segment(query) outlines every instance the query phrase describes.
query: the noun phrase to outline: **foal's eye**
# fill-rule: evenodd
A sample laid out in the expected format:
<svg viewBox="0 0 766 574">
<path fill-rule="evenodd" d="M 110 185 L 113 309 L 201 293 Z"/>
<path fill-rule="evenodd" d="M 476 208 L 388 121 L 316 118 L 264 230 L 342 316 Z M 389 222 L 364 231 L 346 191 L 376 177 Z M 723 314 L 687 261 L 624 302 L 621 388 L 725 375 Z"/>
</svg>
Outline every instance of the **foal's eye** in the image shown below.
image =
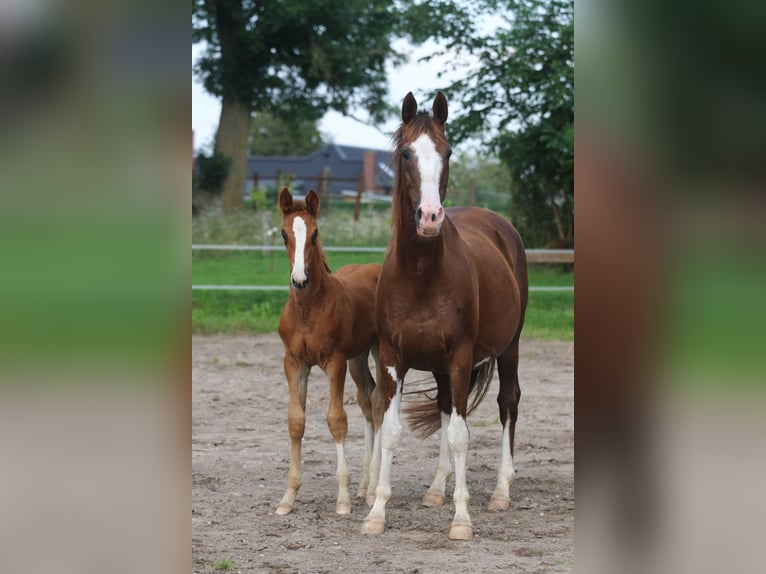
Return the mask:
<svg viewBox="0 0 766 574">
<path fill-rule="evenodd" d="M 403 149 L 401 153 L 402 158 L 405 160 L 409 160 L 411 157 L 411 151 L 408 149 Z"/>
<path fill-rule="evenodd" d="M 312 244 L 313 246 L 316 242 L 318 237 L 318 229 L 316 229 L 312 234 L 311 239 Z"/>
<path fill-rule="evenodd" d="M 284 242 L 287 243 L 288 239 L 288 235 L 287 235 L 286 231 L 282 230 L 281 232 L 281 236 L 282 236 Z"/>
</svg>

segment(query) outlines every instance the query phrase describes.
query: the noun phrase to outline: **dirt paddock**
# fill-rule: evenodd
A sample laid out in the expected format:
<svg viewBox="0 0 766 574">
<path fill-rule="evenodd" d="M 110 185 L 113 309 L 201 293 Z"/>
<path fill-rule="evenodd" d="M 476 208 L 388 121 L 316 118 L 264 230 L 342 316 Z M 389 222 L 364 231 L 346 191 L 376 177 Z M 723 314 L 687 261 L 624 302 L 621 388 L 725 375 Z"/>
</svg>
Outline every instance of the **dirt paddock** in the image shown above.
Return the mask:
<svg viewBox="0 0 766 574">
<path fill-rule="evenodd" d="M 451 494 L 455 482 L 449 481 L 445 506 L 434 510 L 419 504 L 434 475 L 439 447 L 438 433 L 423 442 L 405 429 L 392 471 L 392 497 L 387 506 L 387 529 L 379 538 L 361 535 L 360 528 L 368 509 L 362 500 L 354 499 L 352 515 L 336 516 L 335 446 L 325 423 L 328 395 L 327 377 L 316 366 L 309 381 L 302 485 L 293 514 L 282 517 L 273 513 L 285 489 L 289 457 L 287 419 L 288 391 L 282 368 L 283 349 L 277 334 L 253 336 L 193 336 L 192 505 L 193 572 L 220 572 L 218 566 L 228 559 L 231 572 L 308 573 L 404 572 L 408 573 L 571 572 L 574 548 L 573 343 L 524 339 L 521 344 L 520 381 L 522 390 L 514 462 L 517 478 L 511 490 L 511 510 L 497 514 L 485 510 L 495 483 L 500 450 L 500 428 L 497 411 L 497 374 L 482 405 L 469 417 L 470 441 L 467 462 L 467 481 L 471 499 L 469 506 L 475 537 L 471 542 L 450 541 L 447 535 L 454 510 Z M 350 470 L 352 496 L 356 494 L 363 458 L 363 427 L 354 383 L 348 376 L 345 394 L 349 425 L 346 453 Z M 412 371 L 406 381 L 421 380 L 426 374 Z"/>
</svg>

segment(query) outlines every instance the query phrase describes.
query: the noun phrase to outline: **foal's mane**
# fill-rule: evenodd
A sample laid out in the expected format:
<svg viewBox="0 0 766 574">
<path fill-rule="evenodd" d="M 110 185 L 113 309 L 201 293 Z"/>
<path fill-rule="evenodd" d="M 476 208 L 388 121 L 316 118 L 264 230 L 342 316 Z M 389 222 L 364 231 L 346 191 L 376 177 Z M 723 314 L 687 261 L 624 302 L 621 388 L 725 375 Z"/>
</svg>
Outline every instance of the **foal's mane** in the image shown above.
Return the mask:
<svg viewBox="0 0 766 574">
<path fill-rule="evenodd" d="M 299 200 L 293 200 L 290 210 L 283 214 L 284 216 L 291 215 L 304 215 L 312 217 L 316 220 L 316 217 L 308 211 L 303 201 Z M 320 234 L 314 247 L 317 251 L 320 258 L 321 262 L 328 273 L 332 273 L 327 261 L 321 245 L 321 234 Z"/>
</svg>

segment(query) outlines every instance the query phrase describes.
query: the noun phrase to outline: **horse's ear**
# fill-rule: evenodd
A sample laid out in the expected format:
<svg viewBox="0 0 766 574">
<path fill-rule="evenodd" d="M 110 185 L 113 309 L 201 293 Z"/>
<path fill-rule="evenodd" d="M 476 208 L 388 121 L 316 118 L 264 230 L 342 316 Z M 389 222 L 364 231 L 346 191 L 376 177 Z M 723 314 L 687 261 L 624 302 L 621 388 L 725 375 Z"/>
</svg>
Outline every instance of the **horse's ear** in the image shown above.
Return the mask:
<svg viewBox="0 0 766 574">
<path fill-rule="evenodd" d="M 445 125 L 448 115 L 448 109 L 446 97 L 444 95 L 440 90 L 436 96 L 433 103 L 433 116 L 440 124 Z"/>
<path fill-rule="evenodd" d="M 417 112 L 417 102 L 412 92 L 408 92 L 403 102 L 402 109 L 402 120 L 405 124 L 410 122 L 415 116 Z"/>
<path fill-rule="evenodd" d="M 320 204 L 319 196 L 317 194 L 312 188 L 308 193 L 305 198 L 305 202 L 308 212 L 315 217 L 318 215 Z"/>
<path fill-rule="evenodd" d="M 293 203 L 293 199 L 289 190 L 286 186 L 280 193 L 279 198 L 279 206 L 281 211 L 283 215 L 287 215 L 291 211 Z"/>
</svg>

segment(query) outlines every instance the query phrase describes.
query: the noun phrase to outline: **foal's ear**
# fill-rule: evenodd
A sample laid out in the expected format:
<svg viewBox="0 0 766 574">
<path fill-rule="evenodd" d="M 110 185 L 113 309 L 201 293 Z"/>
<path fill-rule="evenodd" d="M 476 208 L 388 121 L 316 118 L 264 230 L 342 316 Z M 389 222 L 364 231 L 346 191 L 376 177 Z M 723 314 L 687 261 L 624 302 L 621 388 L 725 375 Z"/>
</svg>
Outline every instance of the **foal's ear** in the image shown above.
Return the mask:
<svg viewBox="0 0 766 574">
<path fill-rule="evenodd" d="M 412 92 L 408 92 L 403 102 L 402 109 L 402 120 L 405 124 L 410 122 L 415 116 L 417 112 L 417 102 Z"/>
<path fill-rule="evenodd" d="M 444 95 L 440 90 L 436 96 L 433 103 L 433 116 L 440 124 L 445 125 L 448 115 L 448 109 L 446 97 Z"/>
<path fill-rule="evenodd" d="M 320 202 L 319 198 L 316 192 L 312 188 L 308 193 L 305 198 L 305 204 L 308 212 L 315 217 L 317 216 L 319 210 Z"/>
<path fill-rule="evenodd" d="M 279 206 L 281 211 L 283 215 L 287 215 L 291 211 L 293 203 L 293 199 L 289 190 L 286 186 L 280 193 L 279 198 Z"/>
</svg>

